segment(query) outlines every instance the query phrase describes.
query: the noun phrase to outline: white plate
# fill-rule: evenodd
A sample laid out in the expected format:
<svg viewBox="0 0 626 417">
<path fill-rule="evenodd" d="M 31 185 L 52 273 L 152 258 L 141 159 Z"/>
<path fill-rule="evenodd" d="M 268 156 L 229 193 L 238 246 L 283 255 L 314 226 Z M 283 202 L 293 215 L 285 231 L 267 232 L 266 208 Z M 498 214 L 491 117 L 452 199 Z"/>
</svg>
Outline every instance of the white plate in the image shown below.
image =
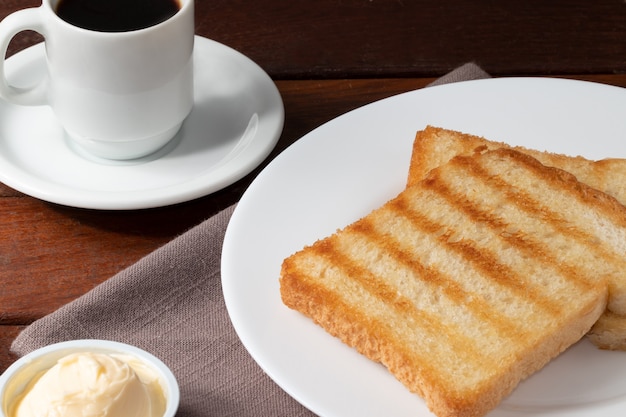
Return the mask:
<svg viewBox="0 0 626 417">
<path fill-rule="evenodd" d="M 405 184 L 414 133 L 430 124 L 486 136 L 495 140 L 595 158 L 611 156 L 626 157 L 626 90 L 602 85 L 564 80 L 520 78 L 473 81 L 423 89 L 376 102 L 342 116 L 314 130 L 277 157 L 257 178 L 244 195 L 234 213 L 225 238 L 222 262 L 223 289 L 230 317 L 243 343 L 260 366 L 287 392 L 311 410 L 324 417 L 370 416 L 431 416 L 421 399 L 410 393 L 381 366 L 370 361 L 327 334 L 309 320 L 285 307 L 280 300 L 278 279 L 281 262 L 286 256 L 366 214 L 400 192 Z M 526 416 L 617 417 L 626 414 L 626 353 L 599 351 L 584 340 L 526 381 L 489 416 L 494 417 Z"/>
<path fill-rule="evenodd" d="M 275 146 L 283 127 L 284 111 L 282 100 L 274 83 L 260 67 L 239 52 L 211 40 L 196 36 L 194 54 L 195 106 L 178 135 L 165 148 L 148 157 L 126 162 L 113 162 L 80 155 L 67 141 L 65 135 L 48 106 L 16 106 L 0 100 L 0 181 L 26 194 L 48 201 L 70 206 L 99 209 L 136 209 L 170 205 L 204 196 L 227 186 L 243 177 L 260 164 Z M 14 85 L 28 85 L 45 73 L 44 44 L 37 44 L 8 59 L 6 65 L 7 76 Z"/>
</svg>

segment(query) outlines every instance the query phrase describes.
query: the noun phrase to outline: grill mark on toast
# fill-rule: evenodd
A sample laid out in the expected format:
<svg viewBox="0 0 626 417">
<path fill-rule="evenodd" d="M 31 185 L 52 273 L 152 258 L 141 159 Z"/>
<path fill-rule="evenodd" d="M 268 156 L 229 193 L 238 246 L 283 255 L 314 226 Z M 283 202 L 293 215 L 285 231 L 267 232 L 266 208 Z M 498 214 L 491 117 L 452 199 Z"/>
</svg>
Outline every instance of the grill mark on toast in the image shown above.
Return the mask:
<svg viewBox="0 0 626 417">
<path fill-rule="evenodd" d="M 559 191 L 563 188 L 563 183 L 575 184 L 576 189 L 581 190 L 577 193 L 567 192 L 564 196 L 575 200 L 577 204 L 571 204 L 585 207 L 584 213 L 602 213 L 596 217 L 604 219 L 611 224 L 619 237 L 615 238 L 611 235 L 605 235 L 609 239 L 603 254 L 608 255 L 612 253 L 613 259 L 623 259 L 623 253 L 619 253 L 618 248 L 623 248 L 626 240 L 626 209 L 614 198 L 578 182 L 574 176 L 567 172 L 555 168 L 545 167 L 527 155 L 519 154 L 520 158 L 511 159 L 528 169 L 533 176 L 537 177 L 551 185 Z M 570 229 L 566 226 L 572 222 L 563 217 L 563 213 L 567 213 L 570 206 L 555 209 L 544 207 L 538 199 L 533 199 L 528 192 L 518 190 L 533 201 L 537 209 L 534 215 L 555 219 L 556 224 L 560 226 L 564 233 L 571 234 Z M 577 225 L 576 229 L 579 234 L 581 242 L 585 240 L 595 242 L 599 239 L 587 231 L 591 227 L 587 221 Z M 494 179 L 510 199 L 517 198 L 506 185 L 506 181 Z M 550 170 L 553 175 L 547 175 L 541 176 L 541 168 Z M 480 167 L 486 175 L 490 175 L 487 168 Z M 497 152 L 506 154 L 512 152 L 502 149 Z M 622 210 L 614 210 L 617 206 Z"/>
<path fill-rule="evenodd" d="M 341 310 L 341 315 L 337 316 L 332 320 L 333 326 L 324 325 L 323 328 L 332 335 L 339 338 L 349 346 L 353 347 L 372 360 L 384 364 L 393 373 L 400 370 L 393 366 L 393 361 L 387 360 L 386 356 L 402 354 L 403 358 L 402 363 L 409 364 L 409 369 L 418 371 L 421 375 L 419 384 L 426 382 L 441 389 L 446 385 L 447 378 L 441 374 L 441 368 L 418 351 L 405 347 L 399 352 L 397 346 L 385 346 L 386 341 L 391 341 L 397 338 L 390 329 L 378 320 L 374 320 L 367 313 L 342 299 L 339 295 L 316 281 L 311 279 L 295 265 L 292 259 L 288 258 L 283 265 L 283 271 L 281 281 L 281 296 L 285 305 L 304 314 L 312 319 L 318 325 L 324 323 L 326 318 Z M 294 294 L 307 294 L 307 297 L 294 296 Z M 366 328 L 360 323 L 371 323 Z M 423 395 L 421 391 L 417 393 Z"/>
<path fill-rule="evenodd" d="M 556 212 L 543 205 L 529 194 L 522 190 L 512 185 L 500 177 L 496 177 L 492 175 L 476 160 L 469 158 L 455 158 L 452 162 L 452 164 L 464 170 L 469 174 L 484 181 L 491 187 L 497 189 L 511 202 L 520 209 L 550 224 L 557 229 L 563 234 L 574 237 L 584 242 L 596 239 L 578 228 L 572 229 L 570 223 Z"/>
<path fill-rule="evenodd" d="M 496 232 L 500 238 L 512 247 L 529 256 L 536 262 L 541 264 L 550 269 L 555 268 L 560 275 L 568 277 L 568 279 L 584 290 L 590 289 L 592 285 L 589 281 L 579 277 L 578 271 L 572 266 L 568 264 L 564 264 L 552 254 L 548 246 L 537 241 L 528 239 L 517 233 L 510 233 L 505 231 L 512 227 L 510 224 L 470 203 L 458 204 L 458 202 L 462 197 L 457 194 L 445 185 L 440 183 L 435 187 L 430 188 L 452 205 L 453 204 L 460 210 L 476 221 L 486 225 Z M 498 254 L 493 254 L 489 257 L 497 258 Z M 487 249 L 480 249 L 482 253 Z M 479 250 L 472 247 L 474 251 Z"/>
<path fill-rule="evenodd" d="M 454 351 L 460 361 L 470 363 L 487 365 L 489 359 L 484 357 L 483 352 L 476 346 L 476 342 L 471 338 L 466 337 L 457 329 L 448 324 L 442 322 L 439 316 L 423 310 L 416 309 L 410 300 L 398 293 L 396 289 L 386 284 L 383 278 L 377 276 L 366 268 L 360 265 L 359 260 L 353 260 L 342 251 L 334 241 L 336 239 L 330 238 L 317 243 L 312 248 L 317 255 L 323 257 L 335 267 L 343 271 L 344 276 L 358 283 L 362 288 L 394 310 L 396 314 L 400 315 L 405 321 L 409 318 L 418 324 L 418 328 L 431 335 L 447 335 L 446 343 L 449 348 Z M 419 352 L 412 349 L 413 353 L 421 356 Z M 404 347 L 410 349 L 409 345 Z M 442 344 L 439 349 L 443 348 Z"/>
<path fill-rule="evenodd" d="M 582 246 L 593 252 L 595 256 L 607 259 L 612 263 L 621 262 L 622 257 L 602 245 L 589 244 L 595 242 L 597 238 L 578 227 L 575 227 L 558 213 L 543 205 L 529 194 L 519 189 L 513 190 L 513 186 L 501 178 L 492 176 L 473 158 L 456 158 L 451 161 L 453 165 L 463 170 L 468 174 L 483 180 L 485 184 L 497 190 L 512 204 L 521 210 L 549 225 L 558 233 L 576 241 Z M 561 274 L 568 276 L 582 288 L 588 290 L 593 284 L 579 277 L 578 270 L 571 266 L 563 264 L 544 241 L 529 240 L 515 234 L 499 234 L 507 242 L 531 255 L 543 264 L 560 270 Z M 469 215 L 478 220 L 485 220 L 492 228 L 506 230 L 508 225 L 496 217 L 474 205 L 468 204 L 459 206 Z M 444 198 L 452 204 L 463 199 L 463 197 L 455 193 L 448 187 L 440 185 L 437 189 Z M 438 183 L 446 182 L 440 176 Z"/>
<path fill-rule="evenodd" d="M 545 296 L 535 288 L 527 286 L 523 277 L 509 267 L 498 262 L 498 255 L 484 250 L 478 250 L 466 242 L 451 242 L 446 234 L 438 236 L 440 243 L 463 258 L 486 277 L 499 285 L 507 288 L 519 298 L 533 303 L 552 316 L 556 316 L 562 312 L 559 306 L 554 305 L 554 300 Z M 445 226 L 432 221 L 422 214 L 412 210 L 406 199 L 398 198 L 391 204 L 398 213 L 404 216 L 417 228 L 427 233 L 436 234 Z"/>
<path fill-rule="evenodd" d="M 481 298 L 476 297 L 464 289 L 455 281 L 434 268 L 427 268 L 413 256 L 401 247 L 393 237 L 381 234 L 370 219 L 365 219 L 352 226 L 350 230 L 359 233 L 374 244 L 382 249 L 397 262 L 401 264 L 408 269 L 414 271 L 414 275 L 427 282 L 434 283 L 450 301 L 458 305 L 465 306 L 469 312 L 481 322 L 490 324 L 496 331 L 499 336 L 514 341 L 530 336 L 531 332 L 520 327 L 518 322 L 512 320 L 496 312 L 492 304 Z M 398 215 L 407 216 L 399 206 L 395 205 L 389 207 Z"/>
<path fill-rule="evenodd" d="M 525 297 L 520 297 L 508 287 L 499 285 L 489 278 L 485 276 L 461 255 L 451 250 L 446 244 L 447 238 L 450 234 L 443 228 L 428 231 L 416 227 L 411 218 L 397 212 L 389 203 L 386 210 L 382 210 L 371 219 L 381 236 L 387 236 L 386 225 L 393 224 L 393 230 L 394 239 L 404 252 L 413 253 L 416 258 L 428 271 L 432 270 L 437 272 L 433 276 L 442 276 L 458 285 L 461 290 L 483 300 L 493 306 L 498 305 L 506 305 L 511 307 L 502 315 L 514 321 L 516 325 L 521 328 L 520 335 L 525 331 L 532 335 L 536 333 L 536 327 L 528 326 L 528 322 L 520 322 L 517 318 L 521 314 L 532 317 L 534 321 L 543 322 L 542 326 L 548 326 L 552 321 L 552 316 L 537 308 L 536 303 L 532 303 Z M 420 189 L 418 193 L 410 195 L 404 203 L 411 203 L 424 198 L 424 190 Z M 437 292 L 436 280 L 432 285 Z M 571 284 L 566 285 L 571 291 Z M 437 224 L 437 220 L 431 222 Z M 564 288 L 564 284 L 558 286 Z M 426 277 L 423 281 L 427 283 Z"/>
<path fill-rule="evenodd" d="M 559 188 L 563 187 L 561 182 L 565 181 L 575 183 L 578 189 L 584 188 L 584 184 L 578 184 L 574 175 L 569 172 L 551 167 L 547 167 L 541 164 L 538 160 L 521 152 L 515 159 L 516 163 L 523 165 L 527 170 L 532 172 L 536 176 L 540 176 L 553 185 Z M 587 206 L 587 200 L 582 196 L 598 199 L 616 199 L 604 193 L 596 193 L 596 189 L 589 189 L 591 190 L 575 193 L 567 193 Z M 615 218 L 616 212 L 611 210 L 611 206 L 603 204 L 594 204 L 594 210 L 600 212 L 605 216 L 609 218 Z M 552 171 L 553 175 L 545 175 L 543 172 L 546 168 Z M 510 155 L 509 151 L 503 149 L 500 154 Z"/>
</svg>

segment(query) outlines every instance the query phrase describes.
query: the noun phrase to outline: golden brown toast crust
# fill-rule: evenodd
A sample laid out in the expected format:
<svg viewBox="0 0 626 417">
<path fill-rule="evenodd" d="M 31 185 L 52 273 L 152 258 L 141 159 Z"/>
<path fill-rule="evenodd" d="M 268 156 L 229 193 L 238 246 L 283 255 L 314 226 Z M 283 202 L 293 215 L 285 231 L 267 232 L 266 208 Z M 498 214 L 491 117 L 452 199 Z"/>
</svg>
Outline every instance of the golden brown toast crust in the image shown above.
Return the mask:
<svg viewBox="0 0 626 417">
<path fill-rule="evenodd" d="M 584 209 L 591 206 L 607 214 L 609 221 L 626 224 L 626 210 L 615 200 L 578 182 L 575 177 L 561 170 L 545 167 L 528 155 L 503 149 L 467 157 L 459 157 L 430 173 L 425 180 L 403 191 L 400 195 L 364 218 L 286 258 L 279 278 L 283 303 L 311 318 L 329 332 L 374 361 L 382 362 L 405 386 L 425 399 L 428 406 L 440 417 L 481 416 L 495 407 L 521 380 L 545 365 L 548 361 L 581 338 L 606 308 L 608 275 L 626 272 L 623 263 L 591 254 L 596 239 L 593 230 L 579 228 L 538 198 L 547 190 L 564 189 L 558 197 Z M 463 187 L 472 184 L 483 187 L 472 194 Z M 459 177 L 468 181 L 456 184 Z"/>
</svg>

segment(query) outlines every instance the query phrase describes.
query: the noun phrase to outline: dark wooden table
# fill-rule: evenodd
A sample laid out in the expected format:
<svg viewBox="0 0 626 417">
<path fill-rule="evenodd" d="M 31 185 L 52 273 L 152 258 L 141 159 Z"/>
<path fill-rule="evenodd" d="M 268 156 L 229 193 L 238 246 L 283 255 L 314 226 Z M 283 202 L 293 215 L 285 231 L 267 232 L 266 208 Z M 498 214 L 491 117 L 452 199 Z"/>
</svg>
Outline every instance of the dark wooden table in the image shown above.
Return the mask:
<svg viewBox="0 0 626 417">
<path fill-rule="evenodd" d="M 575 78 L 626 87 L 626 3 L 622 0 L 525 0 L 342 0 L 253 0 L 196 0 L 196 32 L 238 50 L 253 59 L 271 75 L 282 94 L 286 111 L 285 128 L 276 149 L 260 168 L 228 188 L 197 200 L 169 207 L 137 211 L 102 211 L 71 208 L 39 201 L 0 184 L 0 373 L 15 359 L 9 352 L 10 343 L 20 330 L 33 321 L 81 295 L 101 282 L 209 216 L 237 201 L 262 167 L 282 150 L 319 125 L 343 113 L 372 101 L 425 86 L 435 78 L 466 62 L 474 61 L 494 76 L 542 76 Z M 0 0 L 0 19 L 18 9 L 39 5 L 39 0 Z M 9 55 L 42 40 L 38 35 L 29 32 L 18 35 L 11 44 Z"/>
</svg>

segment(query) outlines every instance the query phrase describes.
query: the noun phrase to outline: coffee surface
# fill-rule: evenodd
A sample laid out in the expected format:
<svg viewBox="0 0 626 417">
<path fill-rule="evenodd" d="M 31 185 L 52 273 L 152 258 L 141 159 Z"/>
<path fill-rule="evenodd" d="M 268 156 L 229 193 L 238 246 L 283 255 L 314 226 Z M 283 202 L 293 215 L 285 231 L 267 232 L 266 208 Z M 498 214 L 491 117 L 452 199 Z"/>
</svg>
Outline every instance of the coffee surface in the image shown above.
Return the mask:
<svg viewBox="0 0 626 417">
<path fill-rule="evenodd" d="M 123 32 L 146 28 L 162 22 L 173 16 L 180 8 L 179 0 L 60 0 L 55 11 L 59 17 L 67 22 L 79 27 L 95 31 L 110 32 Z"/>
</svg>

